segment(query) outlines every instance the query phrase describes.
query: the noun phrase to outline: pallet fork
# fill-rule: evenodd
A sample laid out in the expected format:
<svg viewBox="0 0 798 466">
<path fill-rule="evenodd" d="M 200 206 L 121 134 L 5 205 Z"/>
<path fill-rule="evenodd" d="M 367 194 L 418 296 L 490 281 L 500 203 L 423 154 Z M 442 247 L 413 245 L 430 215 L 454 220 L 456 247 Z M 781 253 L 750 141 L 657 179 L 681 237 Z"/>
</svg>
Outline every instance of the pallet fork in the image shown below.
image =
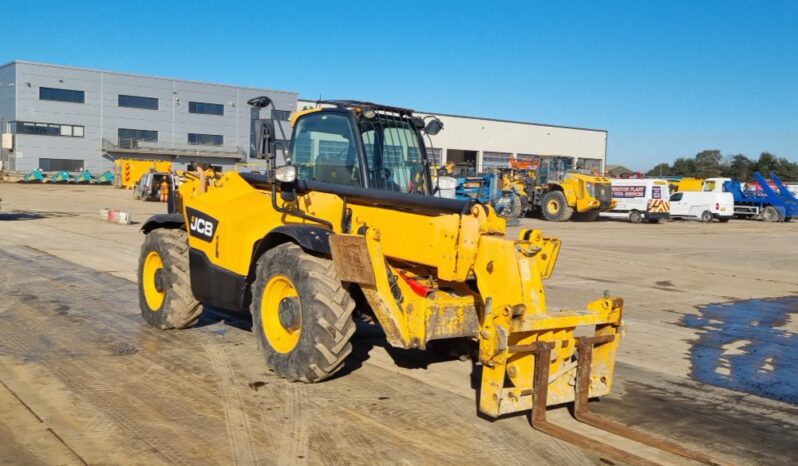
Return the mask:
<svg viewBox="0 0 798 466">
<path fill-rule="evenodd" d="M 724 464 L 703 453 L 689 449 L 679 444 L 635 429 L 590 411 L 589 406 L 589 394 L 593 347 L 611 342 L 615 339 L 616 335 L 603 335 L 605 336 L 577 337 L 577 361 L 576 392 L 573 410 L 573 415 L 576 420 L 594 427 L 648 446 L 709 465 L 720 466 Z M 631 465 L 644 466 L 652 466 L 660 464 L 600 441 L 583 435 L 549 422 L 546 417 L 546 408 L 551 352 L 555 345 L 550 342 L 536 342 L 528 349 L 535 354 L 533 406 L 531 416 L 531 425 L 535 429 L 582 448 L 599 453 Z"/>
</svg>

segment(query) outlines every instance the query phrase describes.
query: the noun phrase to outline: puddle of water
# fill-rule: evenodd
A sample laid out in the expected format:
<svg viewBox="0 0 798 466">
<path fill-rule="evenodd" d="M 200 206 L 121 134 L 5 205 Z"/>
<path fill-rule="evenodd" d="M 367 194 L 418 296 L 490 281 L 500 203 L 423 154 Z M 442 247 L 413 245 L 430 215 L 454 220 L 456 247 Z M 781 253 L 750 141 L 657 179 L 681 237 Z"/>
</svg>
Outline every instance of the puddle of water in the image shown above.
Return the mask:
<svg viewBox="0 0 798 466">
<path fill-rule="evenodd" d="M 726 303 L 712 304 L 699 308 L 700 315 L 686 315 L 682 318 L 681 325 L 701 331 L 690 349 L 691 365 L 691 376 L 700 382 L 787 402 L 798 404 L 798 334 L 785 329 L 785 323 L 798 315 L 798 295 L 782 298 L 749 300 Z"/>
</svg>

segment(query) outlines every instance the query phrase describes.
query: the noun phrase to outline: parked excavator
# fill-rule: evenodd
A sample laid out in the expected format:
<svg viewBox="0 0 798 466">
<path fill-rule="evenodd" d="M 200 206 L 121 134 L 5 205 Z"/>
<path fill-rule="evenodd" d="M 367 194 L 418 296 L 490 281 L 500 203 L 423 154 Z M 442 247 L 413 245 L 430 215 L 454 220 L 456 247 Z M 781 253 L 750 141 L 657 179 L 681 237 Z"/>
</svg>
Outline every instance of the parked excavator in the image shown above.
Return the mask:
<svg viewBox="0 0 798 466">
<path fill-rule="evenodd" d="M 288 381 L 321 382 L 339 371 L 353 347 L 355 295 L 366 301 L 357 311 L 369 314 L 383 329 L 388 343 L 399 348 L 424 350 L 431 342 L 465 338 L 476 342 L 481 381 L 477 396 L 479 412 L 491 417 L 530 411 L 533 427 L 597 453 L 633 464 L 654 464 L 648 460 L 587 435 L 577 433 L 546 421 L 547 406 L 574 403 L 578 420 L 693 459 L 715 464 L 712 458 L 590 413 L 588 399 L 608 394 L 613 384 L 615 358 L 621 334 L 623 299 L 604 296 L 579 309 L 557 309 L 548 305 L 542 282 L 553 274 L 561 242 L 534 229 L 522 229 L 516 238 L 507 236 L 505 222 L 489 204 L 436 196 L 440 181 L 433 183 L 423 136 L 437 134 L 444 125 L 436 118 L 419 118 L 409 109 L 356 101 L 326 101 L 290 116 L 293 131 L 288 154 L 280 161 L 276 148 L 275 125 L 259 121 L 259 151 L 268 163 L 265 173 L 223 172 L 210 187 L 200 178 L 188 176 L 170 203 L 170 212 L 152 217 L 141 227 L 146 236 L 140 252 L 138 278 L 141 313 L 146 323 L 161 329 L 186 328 L 196 323 L 204 305 L 252 315 L 252 328 L 267 367 Z M 267 96 L 248 101 L 257 110 L 272 105 Z"/>
</svg>

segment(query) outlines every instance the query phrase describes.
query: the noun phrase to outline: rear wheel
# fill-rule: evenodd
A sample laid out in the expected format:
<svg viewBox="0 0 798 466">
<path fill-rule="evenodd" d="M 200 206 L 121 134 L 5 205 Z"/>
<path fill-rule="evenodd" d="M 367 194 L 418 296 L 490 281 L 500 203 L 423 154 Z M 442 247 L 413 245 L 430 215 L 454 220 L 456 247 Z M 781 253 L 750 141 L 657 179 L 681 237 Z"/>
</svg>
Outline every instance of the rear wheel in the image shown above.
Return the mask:
<svg viewBox="0 0 798 466">
<path fill-rule="evenodd" d="M 782 220 L 781 215 L 778 209 L 773 206 L 768 206 L 764 208 L 762 215 L 763 220 L 767 222 L 778 222 Z"/>
<path fill-rule="evenodd" d="M 257 263 L 256 276 L 252 286 L 252 302 L 250 308 L 253 320 L 253 328 L 269 368 L 279 375 L 292 381 L 317 382 L 329 377 L 342 367 L 344 360 L 352 350 L 350 340 L 355 331 L 355 325 L 351 315 L 356 305 L 337 277 L 332 261 L 307 254 L 297 244 L 287 243 L 271 249 L 261 256 Z"/>
<path fill-rule="evenodd" d="M 718 221 L 722 223 L 726 223 L 729 222 L 730 218 L 726 217 L 722 217 L 718 218 Z"/>
<path fill-rule="evenodd" d="M 643 218 L 643 216 L 641 212 L 637 210 L 632 210 L 629 215 L 629 219 L 631 223 L 638 224 L 642 222 Z"/>
<path fill-rule="evenodd" d="M 713 216 L 711 212 L 709 211 L 703 211 L 700 217 L 700 220 L 705 223 L 709 223 L 713 220 Z"/>
<path fill-rule="evenodd" d="M 149 325 L 162 329 L 183 328 L 189 327 L 197 321 L 202 310 L 202 305 L 194 298 L 190 285 L 187 232 L 180 229 L 157 229 L 147 235 L 141 249 L 138 273 L 139 299 L 142 316 Z"/>
<path fill-rule="evenodd" d="M 570 219 L 573 213 L 573 209 L 568 206 L 566 199 L 563 193 L 559 191 L 550 191 L 543 196 L 542 203 L 542 212 L 545 219 L 549 221 L 566 221 Z"/>
</svg>

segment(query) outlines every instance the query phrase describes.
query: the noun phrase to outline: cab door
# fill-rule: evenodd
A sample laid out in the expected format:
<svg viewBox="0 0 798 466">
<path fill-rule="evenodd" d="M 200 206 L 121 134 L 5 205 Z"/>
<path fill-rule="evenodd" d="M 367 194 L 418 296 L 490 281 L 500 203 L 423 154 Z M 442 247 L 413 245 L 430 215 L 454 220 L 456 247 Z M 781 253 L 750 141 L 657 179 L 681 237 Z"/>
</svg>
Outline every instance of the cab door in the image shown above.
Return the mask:
<svg viewBox="0 0 798 466">
<path fill-rule="evenodd" d="M 689 215 L 689 207 L 687 203 L 683 198 L 685 194 L 682 192 L 677 192 L 670 196 L 670 212 L 672 216 L 684 216 Z"/>
</svg>

